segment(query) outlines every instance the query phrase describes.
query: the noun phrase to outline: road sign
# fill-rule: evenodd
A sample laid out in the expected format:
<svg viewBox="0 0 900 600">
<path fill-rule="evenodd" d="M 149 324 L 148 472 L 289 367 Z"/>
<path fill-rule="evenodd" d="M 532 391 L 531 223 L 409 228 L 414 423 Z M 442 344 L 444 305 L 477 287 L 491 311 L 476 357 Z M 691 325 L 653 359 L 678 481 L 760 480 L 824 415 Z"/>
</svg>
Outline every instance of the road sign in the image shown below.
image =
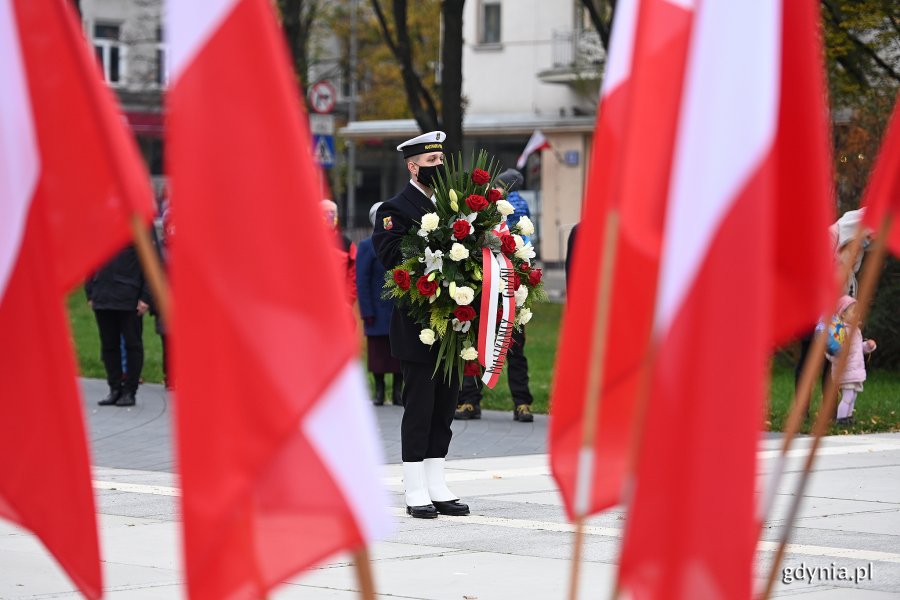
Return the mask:
<svg viewBox="0 0 900 600">
<path fill-rule="evenodd" d="M 333 115 L 311 114 L 309 116 L 311 134 L 317 135 L 334 135 L 335 127 L 335 120 Z"/>
<path fill-rule="evenodd" d="M 334 165 L 335 159 L 334 137 L 329 135 L 313 135 L 313 149 L 315 158 L 319 165 L 325 168 L 330 168 Z"/>
<path fill-rule="evenodd" d="M 335 87 L 328 81 L 324 80 L 316 83 L 309 89 L 309 97 L 311 106 L 315 112 L 323 114 L 330 113 L 335 107 L 337 99 L 337 93 Z"/>
</svg>

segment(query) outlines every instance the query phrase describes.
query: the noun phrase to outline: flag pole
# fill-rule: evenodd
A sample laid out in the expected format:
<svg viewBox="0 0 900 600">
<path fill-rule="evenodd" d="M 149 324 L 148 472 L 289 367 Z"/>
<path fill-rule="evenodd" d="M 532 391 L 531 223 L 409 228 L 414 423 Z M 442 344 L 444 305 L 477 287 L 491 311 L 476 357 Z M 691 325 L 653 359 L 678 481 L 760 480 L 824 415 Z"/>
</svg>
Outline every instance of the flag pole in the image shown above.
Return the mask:
<svg viewBox="0 0 900 600">
<path fill-rule="evenodd" d="M 582 442 L 577 464 L 574 505 L 575 519 L 575 534 L 569 594 L 569 600 L 577 600 L 584 533 L 584 523 L 587 512 L 592 488 L 594 441 L 596 434 L 596 423 L 600 408 L 600 397 L 607 344 L 607 333 L 611 301 L 612 283 L 619 230 L 619 217 L 617 209 L 611 209 L 607 214 L 601 271 L 596 290 L 597 308 L 591 340 L 588 380 L 585 389 L 585 407 L 582 428 Z"/>
<path fill-rule="evenodd" d="M 773 563 L 767 578 L 766 586 L 761 598 L 766 600 L 770 597 L 776 581 L 778 569 L 783 558 L 793 524 L 799 512 L 799 505 L 809 479 L 818 449 L 831 420 L 836 402 L 838 386 L 836 382 L 845 373 L 849 357 L 849 343 L 845 343 L 841 348 L 835 370 L 836 375 L 827 383 L 823 395 L 823 401 L 814 425 L 814 437 L 792 500 Z M 867 316 L 886 253 L 886 239 L 890 226 L 891 216 L 889 212 L 882 222 L 873 246 L 872 254 L 864 269 L 859 289 L 857 318 L 851 323 L 847 339 L 851 339 Z M 862 225 L 860 225 L 851 243 L 851 266 L 855 261 L 861 248 Z"/>
<path fill-rule="evenodd" d="M 134 213 L 129 217 L 136 250 L 140 261 L 143 272 L 148 281 L 156 308 L 164 321 L 169 322 L 169 293 L 167 280 L 158 255 L 143 220 L 138 214 Z"/>
<path fill-rule="evenodd" d="M 368 550 L 366 546 L 362 546 L 361 548 L 353 552 L 353 559 L 359 585 L 360 585 L 360 596 L 365 600 L 375 600 L 374 584 Z"/>
</svg>

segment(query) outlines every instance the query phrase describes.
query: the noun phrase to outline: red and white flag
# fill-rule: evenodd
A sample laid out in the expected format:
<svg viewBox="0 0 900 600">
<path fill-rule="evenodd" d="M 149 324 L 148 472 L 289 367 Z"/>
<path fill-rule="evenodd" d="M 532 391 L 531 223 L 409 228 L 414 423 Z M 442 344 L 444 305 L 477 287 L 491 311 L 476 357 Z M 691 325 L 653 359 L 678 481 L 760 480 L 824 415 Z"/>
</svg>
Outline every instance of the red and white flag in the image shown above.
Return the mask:
<svg viewBox="0 0 900 600">
<path fill-rule="evenodd" d="M 756 533 L 756 456 L 767 389 L 768 361 L 772 348 L 812 325 L 828 306 L 833 286 L 827 229 L 832 220 L 825 88 L 815 0 L 735 0 L 728 2 L 701 1 L 697 4 L 687 65 L 668 202 L 659 277 L 654 336 L 657 347 L 648 410 L 620 564 L 619 590 L 634 598 L 749 598 Z"/>
<path fill-rule="evenodd" d="M 862 205 L 866 207 L 863 222 L 874 231 L 879 231 L 883 220 L 890 214 L 891 222 L 886 243 L 889 250 L 897 256 L 900 256 L 900 96 L 898 96 L 888 127 L 884 135 L 878 158 L 868 184 Z"/>
<path fill-rule="evenodd" d="M 535 130 L 526 145 L 523 151 L 517 161 L 517 168 L 522 169 L 525 167 L 528 157 L 532 154 L 551 147 L 549 142 L 540 130 Z"/>
<path fill-rule="evenodd" d="M 55 0 L 0 0 L 0 150 L 0 335 L 7 350 L 0 361 L 0 454 L 0 515 L 34 532 L 87 598 L 100 597 L 102 585 L 89 458 L 68 324 L 63 307 L 64 293 L 124 244 L 129 236 L 128 216 L 136 212 L 149 220 L 153 210 L 149 181 L 132 140 L 123 125 L 112 95 L 102 80 L 93 55 L 67 2 Z"/>
<path fill-rule="evenodd" d="M 187 583 L 191 598 L 262 597 L 276 584 L 342 550 L 356 549 L 384 535 L 390 525 L 387 496 L 380 483 L 380 446 L 358 355 L 357 342 L 333 252 L 334 239 L 321 219 L 319 181 L 312 157 L 309 131 L 285 48 L 269 0 L 208 0 L 191 2 L 172 1 L 168 5 L 173 67 L 169 104 L 168 161 L 176 235 L 172 243 L 173 342 Z"/>
<path fill-rule="evenodd" d="M 602 93 L 581 222 L 568 292 L 568 301 L 554 379 L 550 441 L 551 466 L 570 518 L 585 516 L 619 503 L 627 483 L 641 394 L 646 395 L 650 337 L 653 320 L 657 271 L 665 203 L 692 12 L 689 3 L 664 0 L 626 0 L 617 5 L 609 63 Z M 589 375 L 598 372 L 597 411 L 592 424 L 596 432 L 588 448 L 583 446 Z M 592 356 L 595 324 L 607 314 L 603 358 Z M 606 295 L 608 312 L 597 301 Z M 610 269 L 607 281 L 603 281 L 603 270 Z"/>
</svg>

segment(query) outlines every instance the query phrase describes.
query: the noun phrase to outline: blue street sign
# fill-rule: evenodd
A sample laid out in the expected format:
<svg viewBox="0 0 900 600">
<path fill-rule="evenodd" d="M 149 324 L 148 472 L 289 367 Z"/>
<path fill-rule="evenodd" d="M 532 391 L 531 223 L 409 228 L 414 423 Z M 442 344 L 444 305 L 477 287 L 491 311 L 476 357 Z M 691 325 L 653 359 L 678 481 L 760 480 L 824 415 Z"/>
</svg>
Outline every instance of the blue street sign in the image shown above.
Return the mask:
<svg viewBox="0 0 900 600">
<path fill-rule="evenodd" d="M 564 159 L 566 164 L 570 166 L 575 166 L 579 165 L 580 155 L 579 151 L 575 150 L 570 150 L 565 152 Z"/>
<path fill-rule="evenodd" d="M 313 150 L 315 159 L 319 165 L 325 168 L 330 168 L 334 166 L 335 160 L 335 153 L 334 136 L 328 135 L 313 135 Z"/>
</svg>

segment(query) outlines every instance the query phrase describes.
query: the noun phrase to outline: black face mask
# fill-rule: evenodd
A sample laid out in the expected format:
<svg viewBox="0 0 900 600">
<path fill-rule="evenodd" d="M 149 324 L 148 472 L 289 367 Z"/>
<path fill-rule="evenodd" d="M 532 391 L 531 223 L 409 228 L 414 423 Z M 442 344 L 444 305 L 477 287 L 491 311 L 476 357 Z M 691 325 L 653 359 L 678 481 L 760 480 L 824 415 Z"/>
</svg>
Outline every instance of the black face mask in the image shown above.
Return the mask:
<svg viewBox="0 0 900 600">
<path fill-rule="evenodd" d="M 421 184 L 429 187 L 433 189 L 436 187 L 437 181 L 437 174 L 439 169 L 443 169 L 445 165 L 441 164 L 440 165 L 426 166 L 419 165 L 418 173 L 416 176 L 417 181 Z"/>
</svg>

